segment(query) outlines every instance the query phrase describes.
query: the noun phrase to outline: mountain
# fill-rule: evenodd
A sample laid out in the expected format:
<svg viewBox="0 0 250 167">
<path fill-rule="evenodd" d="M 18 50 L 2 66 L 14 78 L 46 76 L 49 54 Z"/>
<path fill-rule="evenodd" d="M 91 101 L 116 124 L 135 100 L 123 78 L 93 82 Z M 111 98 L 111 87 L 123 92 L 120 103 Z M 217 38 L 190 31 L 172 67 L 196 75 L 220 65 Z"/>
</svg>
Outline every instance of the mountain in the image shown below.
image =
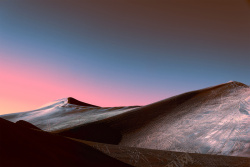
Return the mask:
<svg viewBox="0 0 250 167">
<path fill-rule="evenodd" d="M 245 157 L 250 157 L 250 131 L 249 127 L 250 121 L 250 87 L 240 82 L 233 81 L 227 83 L 189 92 L 165 99 L 161 101 L 144 106 L 114 107 L 100 107 L 75 100 L 69 100 L 70 98 L 61 99 L 53 102 L 36 110 L 21 113 L 9 114 L 0 116 L 5 119 L 14 122 L 21 120 L 27 121 L 41 129 L 62 136 L 68 137 L 72 139 L 85 140 L 102 143 L 115 144 L 121 147 L 129 147 L 168 151 L 183 152 L 188 153 Z"/>
<path fill-rule="evenodd" d="M 250 89 L 247 85 L 237 82 L 231 82 L 219 85 L 178 95 L 155 103 L 134 109 L 112 117 L 68 129 L 62 129 L 55 132 L 63 135 L 82 139 L 78 132 L 84 132 L 91 127 L 108 127 L 114 129 L 122 135 L 119 145 L 124 146 L 183 152 L 208 154 L 238 156 L 250 157 L 250 131 L 249 127 L 250 119 L 249 112 L 250 114 L 250 103 L 249 99 L 250 95 Z M 100 142 L 96 137 L 94 141 Z"/>
</svg>

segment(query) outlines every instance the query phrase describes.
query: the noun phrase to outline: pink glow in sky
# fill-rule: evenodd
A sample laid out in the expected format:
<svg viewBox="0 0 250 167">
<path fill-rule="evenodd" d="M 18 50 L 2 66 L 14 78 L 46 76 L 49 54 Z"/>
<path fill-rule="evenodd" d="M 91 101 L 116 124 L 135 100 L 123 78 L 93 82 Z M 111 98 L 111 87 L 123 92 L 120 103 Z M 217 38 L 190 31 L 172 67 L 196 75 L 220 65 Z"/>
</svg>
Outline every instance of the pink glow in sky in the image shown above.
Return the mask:
<svg viewBox="0 0 250 167">
<path fill-rule="evenodd" d="M 68 74 L 62 70 L 63 75 L 59 75 L 52 68 L 42 67 L 43 64 L 37 64 L 35 69 L 31 62 L 23 62 L 21 60 L 8 60 L 7 57 L 12 57 L 6 53 L 1 53 L 1 56 L 5 55 L 5 60 L 0 62 L 0 72 L 1 70 L 0 81 L 1 85 L 0 90 L 0 115 L 3 114 L 18 112 L 34 110 L 47 103 L 58 99 L 71 96 L 85 102 L 101 106 L 110 106 L 133 105 L 143 105 L 152 102 L 154 96 L 150 96 L 145 94 L 139 98 L 134 91 L 122 90 L 120 88 L 113 85 L 97 84 L 89 82 L 91 79 L 90 77 L 86 78 L 85 82 L 78 82 L 76 76 Z"/>
</svg>

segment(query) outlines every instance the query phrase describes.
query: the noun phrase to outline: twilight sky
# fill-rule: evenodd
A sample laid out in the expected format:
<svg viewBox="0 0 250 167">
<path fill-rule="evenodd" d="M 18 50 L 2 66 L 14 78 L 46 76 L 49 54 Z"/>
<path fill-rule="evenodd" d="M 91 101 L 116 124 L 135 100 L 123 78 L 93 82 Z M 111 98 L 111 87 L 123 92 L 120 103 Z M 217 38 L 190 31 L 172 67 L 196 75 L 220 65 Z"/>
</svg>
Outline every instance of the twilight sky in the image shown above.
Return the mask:
<svg viewBox="0 0 250 167">
<path fill-rule="evenodd" d="M 0 0 L 0 114 L 33 110 L 51 101 L 65 97 L 74 97 L 82 101 L 102 106 L 139 105 L 145 105 L 181 93 L 235 80 L 250 85 L 250 5 L 244 0 L 133 0 L 29 0 L 15 1 L 11 0 Z"/>
</svg>

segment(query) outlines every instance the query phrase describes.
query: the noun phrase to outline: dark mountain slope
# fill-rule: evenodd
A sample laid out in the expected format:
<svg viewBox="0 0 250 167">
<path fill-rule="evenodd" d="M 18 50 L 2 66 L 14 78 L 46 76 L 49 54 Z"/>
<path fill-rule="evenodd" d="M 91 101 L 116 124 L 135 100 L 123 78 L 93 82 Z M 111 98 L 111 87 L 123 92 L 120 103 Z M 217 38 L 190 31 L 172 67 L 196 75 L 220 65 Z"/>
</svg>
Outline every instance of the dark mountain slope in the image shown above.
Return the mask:
<svg viewBox="0 0 250 167">
<path fill-rule="evenodd" d="M 8 121 L 0 118 L 0 167 L 11 166 L 26 166 L 24 167 L 33 166 L 31 167 L 38 166 L 58 166 L 62 167 L 63 166 L 71 167 L 78 166 L 97 166 L 95 167 L 106 166 L 108 167 L 113 166 L 130 166 L 126 164 L 108 156 L 96 150 L 85 144 L 81 143 L 56 135 L 51 134 L 47 132 L 32 129 L 21 126 Z"/>
</svg>

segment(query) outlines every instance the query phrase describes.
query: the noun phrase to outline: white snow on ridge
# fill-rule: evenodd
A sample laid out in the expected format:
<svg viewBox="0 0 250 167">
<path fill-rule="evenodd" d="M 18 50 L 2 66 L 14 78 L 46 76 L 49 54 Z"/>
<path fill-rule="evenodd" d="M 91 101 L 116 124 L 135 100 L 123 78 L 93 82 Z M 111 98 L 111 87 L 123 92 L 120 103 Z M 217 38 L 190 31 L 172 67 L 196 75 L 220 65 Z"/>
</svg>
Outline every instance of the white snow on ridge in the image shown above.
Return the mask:
<svg viewBox="0 0 250 167">
<path fill-rule="evenodd" d="M 103 108 L 99 107 L 85 106 L 81 106 L 73 104 L 69 104 L 67 98 L 56 100 L 43 106 L 36 110 L 26 112 L 10 114 L 2 115 L 0 117 L 16 123 L 19 120 L 25 120 L 46 131 L 55 131 L 55 130 L 68 128 L 96 121 L 111 117 L 134 109 L 136 107 L 130 106 L 132 107 L 105 107 Z"/>
</svg>

